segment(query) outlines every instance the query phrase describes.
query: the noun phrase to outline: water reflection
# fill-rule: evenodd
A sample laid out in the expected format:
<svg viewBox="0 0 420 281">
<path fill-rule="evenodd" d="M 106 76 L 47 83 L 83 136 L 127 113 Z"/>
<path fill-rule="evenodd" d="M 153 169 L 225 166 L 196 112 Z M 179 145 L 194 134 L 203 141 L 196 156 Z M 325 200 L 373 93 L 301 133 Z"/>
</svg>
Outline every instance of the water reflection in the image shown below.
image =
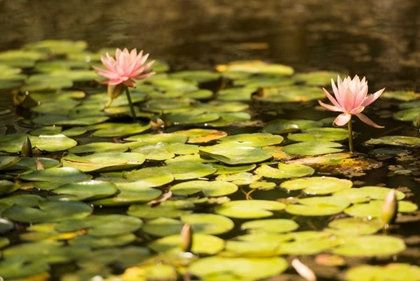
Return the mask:
<svg viewBox="0 0 420 281">
<path fill-rule="evenodd" d="M 2 0 L 0 4 L 0 28 L 2 35 L 0 50 L 19 47 L 26 43 L 50 38 L 86 40 L 94 50 L 107 46 L 121 46 L 145 48 L 156 57 L 169 60 L 176 69 L 196 67 L 210 67 L 215 63 L 241 59 L 263 59 L 291 64 L 300 70 L 311 69 L 331 69 L 364 75 L 368 73 L 371 80 L 381 84 L 386 81 L 389 87 L 419 89 L 420 41 L 420 2 L 416 0 L 397 1 L 393 0 L 373 1 L 332 1 L 252 0 L 234 1 L 212 0 L 201 1 L 183 0 L 159 0 L 149 1 L 127 0 L 118 2 L 107 0 L 82 1 L 78 0 L 58 1 Z M 242 43 L 266 43 L 269 47 L 264 49 L 244 48 Z"/>
</svg>

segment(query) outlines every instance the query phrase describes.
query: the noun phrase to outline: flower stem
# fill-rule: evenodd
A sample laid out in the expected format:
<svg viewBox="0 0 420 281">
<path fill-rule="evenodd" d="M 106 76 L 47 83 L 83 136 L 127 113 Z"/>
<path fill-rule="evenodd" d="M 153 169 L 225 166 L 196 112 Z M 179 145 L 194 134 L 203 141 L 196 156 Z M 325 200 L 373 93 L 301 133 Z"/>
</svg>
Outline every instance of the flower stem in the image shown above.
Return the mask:
<svg viewBox="0 0 420 281">
<path fill-rule="evenodd" d="M 130 93 L 128 87 L 125 87 L 125 91 L 126 93 L 127 99 L 129 103 L 131 114 L 133 119 L 136 120 L 136 116 L 132 101 Z"/>
<path fill-rule="evenodd" d="M 353 144 L 352 127 L 352 120 L 350 119 L 348 123 L 348 133 L 349 145 L 349 149 L 350 153 L 353 153 L 354 149 L 353 151 Z"/>
</svg>

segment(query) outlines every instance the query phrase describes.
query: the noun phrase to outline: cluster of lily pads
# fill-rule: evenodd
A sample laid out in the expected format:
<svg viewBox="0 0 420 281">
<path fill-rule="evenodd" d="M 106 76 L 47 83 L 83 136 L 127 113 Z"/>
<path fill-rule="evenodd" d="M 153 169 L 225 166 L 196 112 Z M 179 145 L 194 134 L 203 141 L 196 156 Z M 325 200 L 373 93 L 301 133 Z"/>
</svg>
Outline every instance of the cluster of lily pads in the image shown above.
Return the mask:
<svg viewBox="0 0 420 281">
<path fill-rule="evenodd" d="M 381 206 L 390 189 L 382 186 L 356 186 L 347 176 L 363 175 L 368 170 L 380 167 L 383 160 L 409 157 L 412 149 L 420 146 L 420 138 L 405 136 L 386 136 L 369 140 L 365 145 L 374 147 L 371 158 L 361 154 L 348 154 L 342 143 L 348 137 L 346 129 L 331 127 L 332 118 L 317 120 L 286 119 L 281 110 L 304 104 L 313 105 L 325 96 L 318 86 L 328 85 L 338 74 L 330 72 L 295 73 L 291 67 L 257 61 L 231 63 L 217 66 L 216 71 L 207 70 L 170 72 L 169 65 L 162 61 L 155 62 L 152 69 L 159 74 L 138 82 L 131 95 L 136 107 L 136 123 L 129 118 L 130 110 L 125 98 L 117 99 L 105 110 L 106 90 L 93 81 L 100 79 L 90 66 L 98 64 L 104 50 L 94 53 L 87 51 L 85 42 L 51 40 L 29 44 L 20 49 L 0 53 L 0 89 L 13 96 L 16 106 L 31 111 L 27 133 L 0 135 L 0 234 L 0 276 L 8 280 L 28 280 L 32 277 L 47 281 L 53 269 L 65 263 L 61 280 L 88 280 L 99 275 L 105 280 L 174 280 L 181 276 L 191 275 L 200 280 L 258 280 L 294 270 L 289 267 L 290 256 L 324 257 L 321 266 L 346 266 L 346 257 L 394 256 L 407 249 L 403 238 L 379 233 L 385 228 L 381 216 Z M 420 274 L 420 266 L 388 261 L 386 266 L 364 265 L 343 270 L 339 277 L 348 280 L 366 280 L 378 274 L 400 280 L 415 280 Z M 394 116 L 398 120 L 417 123 L 419 94 L 408 92 L 387 92 L 385 98 L 406 100 Z M 408 194 L 397 190 L 398 212 L 397 222 L 417 220 L 418 206 L 406 199 Z M 181 230 L 186 223 L 193 228 L 192 247 L 187 253 L 181 246 Z M 272 120 L 266 122 L 254 111 L 256 105 L 277 110 Z"/>
</svg>

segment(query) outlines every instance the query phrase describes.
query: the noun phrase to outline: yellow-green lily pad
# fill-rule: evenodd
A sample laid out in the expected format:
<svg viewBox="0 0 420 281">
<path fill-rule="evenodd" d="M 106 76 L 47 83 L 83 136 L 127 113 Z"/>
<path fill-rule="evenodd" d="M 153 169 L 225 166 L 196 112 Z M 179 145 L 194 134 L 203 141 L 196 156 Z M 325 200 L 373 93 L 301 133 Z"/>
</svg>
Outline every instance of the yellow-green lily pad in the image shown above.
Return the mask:
<svg viewBox="0 0 420 281">
<path fill-rule="evenodd" d="M 187 214 L 191 213 L 194 207 L 194 203 L 187 201 L 183 201 L 180 200 L 176 201 L 167 201 L 163 202 L 157 206 L 151 206 L 147 204 L 136 204 L 130 205 L 129 210 L 128 208 L 127 214 L 138 217 L 149 219 L 157 218 L 160 217 L 177 218 Z"/>
<path fill-rule="evenodd" d="M 345 274 L 346 280 L 353 281 L 364 281 L 379 280 L 396 281 L 419 280 L 420 272 L 420 267 L 416 265 L 403 263 L 391 263 L 384 266 L 376 265 L 362 265 L 355 267 L 349 269 Z"/>
<path fill-rule="evenodd" d="M 330 222 L 328 225 L 329 228 L 325 230 L 338 235 L 365 235 L 374 234 L 383 228 L 383 224 L 380 220 L 376 219 L 356 218 L 339 218 L 341 219 L 336 219 Z"/>
<path fill-rule="evenodd" d="M 300 133 L 294 133 L 288 135 L 288 139 L 299 142 L 303 142 L 308 141 L 313 142 L 336 141 L 341 141 L 347 139 L 348 135 L 348 131 L 346 129 L 338 128 L 309 128 L 304 130 Z"/>
<path fill-rule="evenodd" d="M 118 143 L 104 142 L 95 142 L 93 143 L 92 143 L 81 145 L 74 147 L 69 150 L 70 153 L 79 154 L 85 153 L 100 152 L 102 153 L 107 152 L 124 152 L 128 150 L 130 148 L 125 144 Z"/>
<path fill-rule="evenodd" d="M 205 214 L 198 213 L 194 214 L 190 214 L 181 216 L 181 221 L 187 224 L 191 225 L 194 233 L 215 234 L 220 234 L 225 233 L 233 229 L 234 225 L 233 221 L 227 217 L 215 214 Z"/>
<path fill-rule="evenodd" d="M 408 136 L 386 136 L 378 138 L 372 139 L 371 139 L 365 142 L 365 144 L 370 145 L 390 145 L 394 146 L 415 147 L 419 147 L 420 145 L 420 138 Z"/>
<path fill-rule="evenodd" d="M 348 199 L 353 203 L 361 203 L 370 201 L 371 199 L 376 200 L 384 200 L 391 189 L 390 188 L 375 186 L 364 186 L 364 187 L 348 189 L 344 189 L 333 193 L 333 196 L 344 197 Z M 396 194 L 397 200 L 401 200 L 405 198 L 405 194 L 403 192 L 396 190 Z"/>
<path fill-rule="evenodd" d="M 255 173 L 264 177 L 269 178 L 273 178 L 280 179 L 289 178 L 302 177 L 312 175 L 315 171 L 314 169 L 308 166 L 297 164 L 287 164 L 279 163 L 278 168 L 274 168 L 267 165 L 263 164 L 255 170 Z"/>
<path fill-rule="evenodd" d="M 72 182 L 78 182 L 88 180 L 92 177 L 77 169 L 69 167 L 61 167 L 59 168 L 53 168 L 42 170 L 34 171 L 30 173 L 21 176 L 20 178 L 27 181 L 35 181 L 52 182 L 63 183 L 61 184 Z"/>
<path fill-rule="evenodd" d="M 341 144 L 333 142 L 321 141 L 323 142 L 307 141 L 309 142 L 304 142 L 293 144 L 288 145 L 284 147 L 284 150 L 287 154 L 292 155 L 308 156 L 339 152 L 343 150 Z"/>
<path fill-rule="evenodd" d="M 281 187 L 290 190 L 302 190 L 308 194 L 328 194 L 336 192 L 340 190 L 346 189 L 350 189 L 353 185 L 352 181 L 345 179 L 341 179 L 333 177 L 327 177 L 309 177 L 289 180 L 284 182 L 280 184 Z"/>
<path fill-rule="evenodd" d="M 183 130 L 174 132 L 175 135 L 179 134 L 188 138 L 188 143 L 206 143 L 212 141 L 217 140 L 226 136 L 227 136 L 227 133 L 223 131 L 206 129 L 194 128 L 196 129 Z"/>
<path fill-rule="evenodd" d="M 12 182 L 7 180 L 0 180 L 0 195 L 8 194 L 13 192 L 19 189 L 20 187 L 21 186 L 17 183 Z"/>
<path fill-rule="evenodd" d="M 215 207 L 215 213 L 234 218 L 240 218 L 247 219 L 268 217 L 273 215 L 272 211 L 279 211 L 285 209 L 286 205 L 282 203 L 274 201 L 262 200 L 238 200 L 224 203 Z"/>
<path fill-rule="evenodd" d="M 367 218 L 376 218 L 381 217 L 381 212 L 383 201 L 378 200 L 374 200 L 367 203 L 357 204 L 353 205 L 345 210 L 345 213 L 351 216 Z M 405 201 L 398 201 L 398 212 L 407 212 L 407 213 L 416 211 L 418 209 L 417 205 L 411 202 Z M 339 198 L 341 197 L 336 197 Z"/>
<path fill-rule="evenodd" d="M 98 130 L 92 133 L 93 136 L 100 137 L 120 137 L 137 134 L 147 130 L 151 127 L 149 123 L 145 124 L 136 123 L 132 124 L 110 123 L 105 123 L 97 126 Z"/>
<path fill-rule="evenodd" d="M 355 236 L 341 237 L 342 241 L 340 245 L 336 248 L 332 249 L 332 252 L 335 254 L 346 256 L 372 257 L 377 256 L 388 256 L 396 254 L 406 249 L 406 245 L 402 239 L 395 237 L 379 235 L 366 235 L 364 236 Z"/>
<path fill-rule="evenodd" d="M 160 217 L 153 219 L 146 222 L 141 230 L 151 235 L 161 237 L 178 234 L 180 233 L 184 224 L 184 223 L 177 219 L 170 218 L 164 217 Z"/>
<path fill-rule="evenodd" d="M 242 224 L 241 227 L 242 229 L 249 230 L 253 232 L 265 232 L 284 233 L 293 231 L 299 228 L 299 226 L 295 221 L 288 219 L 265 219 L 263 220 L 259 220 L 249 221 Z"/>
<path fill-rule="evenodd" d="M 269 159 L 272 157 L 269 153 L 258 147 L 251 146 L 246 144 L 244 145 L 234 142 L 229 142 L 216 145 L 203 147 L 200 148 L 200 154 L 206 157 L 210 157 L 217 160 L 230 165 L 238 165 L 256 163 L 264 161 Z"/>
<path fill-rule="evenodd" d="M 234 193 L 238 190 L 238 186 L 233 183 L 229 182 L 221 181 L 211 181 L 193 180 L 195 181 L 190 181 L 179 183 L 171 187 L 172 192 L 177 195 L 190 195 L 195 194 L 201 192 L 206 196 L 211 197 L 217 197 L 226 195 Z"/>
<path fill-rule="evenodd" d="M 175 176 L 167 169 L 163 166 L 164 167 L 149 167 L 136 170 L 128 172 L 124 172 L 123 175 L 127 180 L 132 182 L 136 182 L 138 186 L 152 187 L 156 187 L 164 185 L 173 181 Z"/>
<path fill-rule="evenodd" d="M 82 201 L 89 200 L 93 200 L 111 196 L 117 193 L 118 190 L 115 184 L 110 182 L 94 180 L 89 180 L 91 181 L 86 181 L 74 183 L 68 183 L 54 189 L 53 193 L 59 194 L 60 200 L 64 200 L 67 198 L 71 200 L 78 200 Z"/>
<path fill-rule="evenodd" d="M 345 208 L 350 205 L 350 201 L 344 198 L 338 197 L 327 196 L 323 197 L 315 197 L 299 199 L 298 204 L 288 204 L 286 208 L 286 212 L 294 215 L 311 216 L 326 216 L 331 215 L 338 214 L 345 210 Z"/>
<path fill-rule="evenodd" d="M 241 257 L 235 258 L 215 256 L 213 257 L 208 257 L 200 259 L 195 262 L 188 268 L 188 272 L 194 275 L 199 276 L 204 280 L 208 280 L 207 277 L 213 276 L 214 280 L 258 280 L 268 278 L 272 276 L 279 275 L 287 269 L 288 265 L 285 259 L 278 257 L 254 258 L 243 258 Z M 231 273 L 236 279 L 219 279 L 227 272 Z"/>
</svg>

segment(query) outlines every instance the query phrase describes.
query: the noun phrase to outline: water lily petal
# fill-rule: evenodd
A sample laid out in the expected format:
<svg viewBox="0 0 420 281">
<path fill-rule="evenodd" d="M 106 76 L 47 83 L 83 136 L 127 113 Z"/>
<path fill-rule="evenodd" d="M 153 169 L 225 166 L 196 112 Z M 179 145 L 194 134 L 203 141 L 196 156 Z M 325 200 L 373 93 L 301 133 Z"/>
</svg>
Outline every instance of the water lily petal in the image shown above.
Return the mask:
<svg viewBox="0 0 420 281">
<path fill-rule="evenodd" d="M 319 104 L 328 110 L 336 112 L 341 112 L 342 110 L 342 109 L 336 106 L 331 105 L 323 103 L 322 101 L 318 100 Z"/>
<path fill-rule="evenodd" d="M 323 87 L 324 92 L 329 100 L 332 102 L 335 107 L 339 108 L 341 109 L 337 111 L 342 111 L 342 107 L 338 101 L 324 88 Z"/>
<path fill-rule="evenodd" d="M 362 106 L 367 106 L 371 104 L 373 102 L 380 97 L 380 95 L 384 92 L 385 88 L 382 89 L 378 91 L 373 94 L 370 95 L 363 101 Z"/>
<path fill-rule="evenodd" d="M 351 119 L 352 114 L 343 113 L 341 114 L 335 118 L 334 123 L 335 125 L 339 126 L 343 126 L 348 123 Z"/>
<path fill-rule="evenodd" d="M 361 113 L 355 115 L 361 120 L 361 121 L 370 126 L 377 128 L 384 128 L 384 126 L 381 126 L 375 123 L 370 119 L 368 117 Z"/>
</svg>

